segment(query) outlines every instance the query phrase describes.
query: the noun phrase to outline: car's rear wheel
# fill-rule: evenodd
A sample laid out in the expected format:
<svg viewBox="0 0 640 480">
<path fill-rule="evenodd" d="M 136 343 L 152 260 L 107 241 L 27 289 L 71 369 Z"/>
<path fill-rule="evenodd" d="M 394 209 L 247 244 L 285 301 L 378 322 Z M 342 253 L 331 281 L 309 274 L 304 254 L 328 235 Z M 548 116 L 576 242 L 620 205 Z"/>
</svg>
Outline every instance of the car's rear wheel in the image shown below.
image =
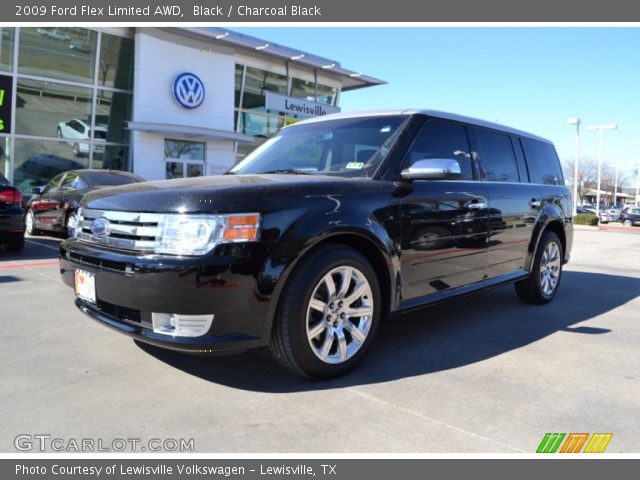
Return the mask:
<svg viewBox="0 0 640 480">
<path fill-rule="evenodd" d="M 630 219 L 626 219 L 623 221 L 623 225 L 627 227 L 631 227 L 632 225 L 632 221 Z"/>
<path fill-rule="evenodd" d="M 321 247 L 305 258 L 291 276 L 282 294 L 271 338 L 270 349 L 275 358 L 285 367 L 300 375 L 315 379 L 327 379 L 342 375 L 357 365 L 363 358 L 369 348 L 381 316 L 381 295 L 378 281 L 374 271 L 367 259 L 357 251 L 348 247 L 332 245 Z"/>
<path fill-rule="evenodd" d="M 73 154 L 77 157 L 79 157 L 81 155 L 80 148 L 78 143 L 74 143 L 73 146 Z"/>
<path fill-rule="evenodd" d="M 26 233 L 33 236 L 41 234 L 40 232 L 36 227 L 36 219 L 34 214 L 32 210 L 28 210 L 25 217 L 25 225 Z"/>
<path fill-rule="evenodd" d="M 545 304 L 551 301 L 555 296 L 559 287 L 562 274 L 562 263 L 563 255 L 562 244 L 557 234 L 551 231 L 547 231 L 543 235 L 535 255 L 532 271 L 529 277 L 515 283 L 515 289 L 520 299 L 527 303 L 534 304 Z"/>
<path fill-rule="evenodd" d="M 16 252 L 22 250 L 24 246 L 25 241 L 24 237 L 24 233 L 15 233 L 17 234 L 12 234 L 9 238 L 7 242 L 6 247 L 8 251 Z"/>
</svg>

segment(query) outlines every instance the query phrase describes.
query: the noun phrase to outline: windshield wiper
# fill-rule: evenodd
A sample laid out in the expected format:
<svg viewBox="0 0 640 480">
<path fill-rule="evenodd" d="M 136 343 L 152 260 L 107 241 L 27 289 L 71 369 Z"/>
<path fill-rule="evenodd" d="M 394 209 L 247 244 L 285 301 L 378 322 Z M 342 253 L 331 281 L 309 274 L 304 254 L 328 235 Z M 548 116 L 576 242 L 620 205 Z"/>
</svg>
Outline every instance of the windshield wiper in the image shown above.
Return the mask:
<svg viewBox="0 0 640 480">
<path fill-rule="evenodd" d="M 314 174 L 308 171 L 290 168 L 284 168 L 282 169 L 276 169 L 268 171 L 262 172 L 260 173 L 265 174 L 293 174 L 308 175 L 312 175 Z"/>
</svg>

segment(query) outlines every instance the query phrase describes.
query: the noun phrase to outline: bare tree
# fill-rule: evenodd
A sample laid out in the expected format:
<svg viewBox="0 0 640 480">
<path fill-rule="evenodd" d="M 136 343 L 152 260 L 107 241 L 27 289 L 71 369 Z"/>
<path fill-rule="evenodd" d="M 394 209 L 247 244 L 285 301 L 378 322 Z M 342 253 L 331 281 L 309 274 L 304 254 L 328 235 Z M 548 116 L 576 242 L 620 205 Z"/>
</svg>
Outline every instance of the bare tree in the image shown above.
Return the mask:
<svg viewBox="0 0 640 480">
<path fill-rule="evenodd" d="M 583 204 L 588 190 L 595 190 L 597 185 L 597 160 L 590 158 L 583 158 L 579 160 L 578 177 L 578 186 L 577 190 L 578 200 L 578 204 Z M 567 180 L 573 183 L 575 163 L 575 159 L 567 159 L 563 165 L 564 175 Z"/>
<path fill-rule="evenodd" d="M 119 42 L 113 41 L 103 41 L 100 54 L 100 67 L 99 65 L 101 83 L 105 87 L 110 70 L 116 66 L 119 49 Z"/>
<path fill-rule="evenodd" d="M 598 160 L 591 158 L 583 158 L 579 160 L 578 179 L 578 203 L 582 204 L 586 199 L 587 192 L 591 190 L 595 191 L 597 188 Z M 601 190 L 613 193 L 616 174 L 616 168 L 607 162 L 603 162 L 601 170 Z M 563 167 L 564 175 L 568 183 L 573 183 L 575 159 L 566 159 L 563 163 Z M 630 173 L 622 169 L 618 169 L 617 190 L 619 194 L 625 186 L 629 183 L 632 177 Z M 604 195 L 604 201 L 608 203 L 613 201 L 613 195 Z"/>
</svg>

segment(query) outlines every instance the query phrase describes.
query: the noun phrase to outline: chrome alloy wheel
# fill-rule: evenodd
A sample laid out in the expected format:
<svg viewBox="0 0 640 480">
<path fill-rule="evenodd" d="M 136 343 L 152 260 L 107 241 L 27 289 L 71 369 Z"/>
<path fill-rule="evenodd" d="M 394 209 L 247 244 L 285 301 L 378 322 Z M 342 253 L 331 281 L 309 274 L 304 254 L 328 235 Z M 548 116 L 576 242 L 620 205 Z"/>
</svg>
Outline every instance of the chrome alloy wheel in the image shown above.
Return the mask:
<svg viewBox="0 0 640 480">
<path fill-rule="evenodd" d="M 556 242 L 552 241 L 545 246 L 540 262 L 540 283 L 542 291 L 546 296 L 552 295 L 555 290 L 559 280 L 561 267 L 560 248 Z"/>
<path fill-rule="evenodd" d="M 307 310 L 306 321 L 306 330 L 309 343 L 313 352 L 321 361 L 331 364 L 339 364 L 345 362 L 354 356 L 364 344 L 370 330 L 374 313 L 373 296 L 371 287 L 364 274 L 356 268 L 348 266 L 341 266 L 329 271 L 318 283 L 313 290 Z"/>
<path fill-rule="evenodd" d="M 25 221 L 25 226 L 27 233 L 31 234 L 34 232 L 35 226 L 35 217 L 32 211 L 30 210 L 29 210 L 26 216 Z"/>
</svg>

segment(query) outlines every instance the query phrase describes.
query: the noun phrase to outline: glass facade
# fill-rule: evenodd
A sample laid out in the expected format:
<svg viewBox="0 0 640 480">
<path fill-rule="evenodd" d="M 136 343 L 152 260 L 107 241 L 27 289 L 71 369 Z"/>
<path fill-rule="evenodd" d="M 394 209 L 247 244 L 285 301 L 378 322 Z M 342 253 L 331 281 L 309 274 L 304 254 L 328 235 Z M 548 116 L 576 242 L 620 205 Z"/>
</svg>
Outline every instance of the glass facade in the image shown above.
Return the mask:
<svg viewBox="0 0 640 480">
<path fill-rule="evenodd" d="M 199 142 L 165 139 L 165 159 L 166 171 L 165 178 L 169 179 L 178 178 L 204 176 L 205 143 Z"/>
<path fill-rule="evenodd" d="M 24 193 L 29 194 L 32 187 L 42 185 L 62 171 L 80 168 L 106 168 L 131 170 L 129 135 L 126 122 L 131 120 L 133 79 L 134 40 L 80 27 L 40 27 L 4 28 L 0 30 L 0 71 L 12 76 L 15 108 L 11 131 L 5 131 L 0 134 L 0 168 Z"/>
<path fill-rule="evenodd" d="M 330 105 L 335 105 L 337 101 L 338 88 L 326 85 L 306 79 L 298 78 L 295 74 L 290 76 L 288 82 L 288 75 L 236 63 L 235 70 L 235 124 L 237 132 L 255 137 L 256 141 L 251 145 L 244 145 L 239 142 L 236 146 L 236 161 L 239 161 L 264 140 L 274 134 L 282 127 L 308 117 L 302 115 L 266 110 L 266 92 L 273 92 L 278 94 Z"/>
</svg>

